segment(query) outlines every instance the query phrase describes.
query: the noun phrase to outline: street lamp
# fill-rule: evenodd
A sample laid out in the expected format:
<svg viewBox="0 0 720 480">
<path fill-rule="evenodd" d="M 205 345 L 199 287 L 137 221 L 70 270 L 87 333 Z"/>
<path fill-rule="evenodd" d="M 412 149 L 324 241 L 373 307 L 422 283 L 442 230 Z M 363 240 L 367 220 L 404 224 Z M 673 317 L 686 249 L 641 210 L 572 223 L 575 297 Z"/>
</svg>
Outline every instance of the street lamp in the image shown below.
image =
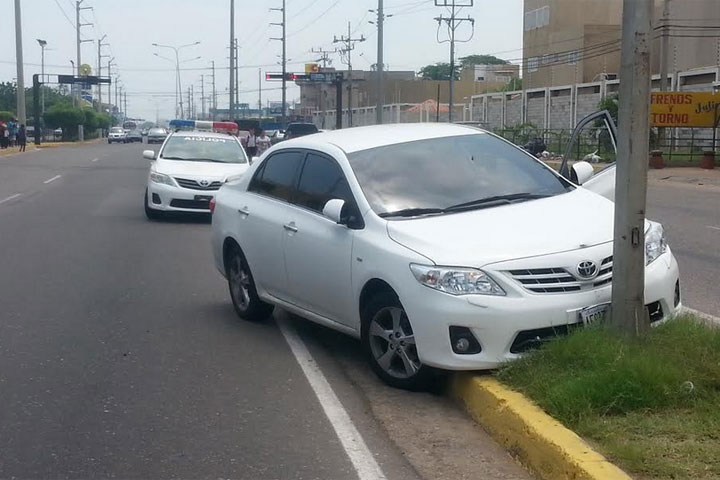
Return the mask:
<svg viewBox="0 0 720 480">
<path fill-rule="evenodd" d="M 44 89 L 43 85 L 45 82 L 44 74 L 45 76 L 44 68 L 44 64 L 45 48 L 47 44 L 47 41 L 41 39 L 37 39 L 38 44 L 41 48 L 41 79 L 42 79 L 40 88 L 41 102 L 41 115 L 44 115 L 45 104 L 44 101 Z"/>
<path fill-rule="evenodd" d="M 199 45 L 201 41 L 196 41 L 196 42 L 184 45 L 176 46 L 154 43 L 152 45 L 159 48 L 167 48 L 173 50 L 175 54 L 176 76 L 176 107 L 179 106 L 180 117 L 184 116 L 182 100 L 182 88 L 180 74 L 180 67 L 179 51 L 184 48 Z M 165 58 L 160 56 L 156 54 L 159 58 Z M 177 107 L 176 108 L 176 115 L 177 113 Z"/>
</svg>

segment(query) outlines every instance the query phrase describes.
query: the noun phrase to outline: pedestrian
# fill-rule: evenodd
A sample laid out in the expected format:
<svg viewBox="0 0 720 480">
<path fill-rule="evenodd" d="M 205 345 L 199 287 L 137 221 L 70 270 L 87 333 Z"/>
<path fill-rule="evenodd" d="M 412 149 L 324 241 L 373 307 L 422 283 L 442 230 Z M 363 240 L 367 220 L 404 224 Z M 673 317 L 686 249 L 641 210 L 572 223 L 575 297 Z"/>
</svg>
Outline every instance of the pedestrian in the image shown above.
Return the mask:
<svg viewBox="0 0 720 480">
<path fill-rule="evenodd" d="M 246 149 L 247 155 L 251 158 L 257 156 L 257 142 L 256 129 L 251 129 L 249 135 L 246 139 Z"/>
<path fill-rule="evenodd" d="M 16 119 L 12 118 L 8 123 L 9 137 L 9 146 L 12 147 L 16 146 L 16 139 L 18 131 L 18 124 Z"/>
<path fill-rule="evenodd" d="M 26 128 L 24 124 L 21 124 L 17 135 L 17 144 L 19 147 L 19 151 L 21 152 L 25 152 L 26 148 L 27 135 Z"/>
<path fill-rule="evenodd" d="M 266 134 L 265 130 L 261 129 L 259 135 L 256 140 L 256 147 L 257 149 L 256 156 L 260 156 L 267 150 L 272 146 L 271 139 Z"/>
<path fill-rule="evenodd" d="M 0 148 L 5 149 L 7 149 L 9 144 L 9 130 L 7 127 L 7 125 L 3 125 L 2 129 L 0 132 L 1 137 L 0 138 Z"/>
</svg>

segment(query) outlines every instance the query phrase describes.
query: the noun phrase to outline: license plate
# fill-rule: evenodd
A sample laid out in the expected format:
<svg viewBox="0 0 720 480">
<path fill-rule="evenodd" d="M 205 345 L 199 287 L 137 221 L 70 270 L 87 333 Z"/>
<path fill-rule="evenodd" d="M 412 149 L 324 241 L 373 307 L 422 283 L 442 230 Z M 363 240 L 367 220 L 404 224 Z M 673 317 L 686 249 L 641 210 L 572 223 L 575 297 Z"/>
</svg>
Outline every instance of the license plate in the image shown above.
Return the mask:
<svg viewBox="0 0 720 480">
<path fill-rule="evenodd" d="M 213 198 L 212 196 L 204 195 L 195 195 L 194 198 L 194 200 L 199 201 L 204 201 L 209 202 Z"/>
<path fill-rule="evenodd" d="M 599 305 L 583 308 L 585 309 L 580 310 L 579 314 L 582 321 L 585 325 L 602 322 L 604 321 L 609 311 L 610 304 L 603 304 Z"/>
</svg>

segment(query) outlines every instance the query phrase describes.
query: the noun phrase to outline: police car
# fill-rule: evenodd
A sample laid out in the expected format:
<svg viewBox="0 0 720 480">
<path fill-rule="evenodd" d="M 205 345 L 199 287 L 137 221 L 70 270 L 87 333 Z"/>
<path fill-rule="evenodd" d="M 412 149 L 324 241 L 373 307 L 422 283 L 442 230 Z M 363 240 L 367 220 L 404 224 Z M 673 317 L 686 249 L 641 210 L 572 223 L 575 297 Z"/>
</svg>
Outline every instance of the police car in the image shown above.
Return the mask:
<svg viewBox="0 0 720 480">
<path fill-rule="evenodd" d="M 144 201 L 144 207 L 147 218 L 152 220 L 157 219 L 167 212 L 210 213 L 210 202 L 220 188 L 226 181 L 238 178 L 249 168 L 249 160 L 236 136 L 237 124 L 230 122 L 220 122 L 175 120 L 170 123 L 171 128 L 176 130 L 167 137 L 159 151 L 145 150 L 142 155 L 151 161 Z"/>
</svg>

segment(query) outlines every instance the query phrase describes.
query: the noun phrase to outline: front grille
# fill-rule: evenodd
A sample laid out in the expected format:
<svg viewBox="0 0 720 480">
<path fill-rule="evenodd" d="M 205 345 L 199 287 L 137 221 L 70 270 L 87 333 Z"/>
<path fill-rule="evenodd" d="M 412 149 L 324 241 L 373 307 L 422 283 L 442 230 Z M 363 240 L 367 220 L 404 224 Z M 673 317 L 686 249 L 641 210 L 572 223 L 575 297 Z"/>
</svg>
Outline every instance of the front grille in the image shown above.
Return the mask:
<svg viewBox="0 0 720 480">
<path fill-rule="evenodd" d="M 557 267 L 526 269 L 517 269 L 508 271 L 512 278 L 522 285 L 525 289 L 534 293 L 560 293 L 575 292 L 597 288 L 609 284 L 612 280 L 612 255 L 602 260 L 597 277 L 590 280 L 581 280 L 576 278 L 568 269 L 561 267 Z"/>
<path fill-rule="evenodd" d="M 173 199 L 170 204 L 171 207 L 190 209 L 205 210 L 209 210 L 209 201 L 205 200 L 195 200 L 177 199 Z"/>
<path fill-rule="evenodd" d="M 583 326 L 582 322 L 568 325 L 559 325 L 555 327 L 548 327 L 536 329 L 520 331 L 516 336 L 510 348 L 510 352 L 515 354 L 522 353 L 537 347 L 550 340 L 557 337 L 566 335 L 575 328 Z"/>
<path fill-rule="evenodd" d="M 219 190 L 222 185 L 222 182 L 216 181 L 211 182 L 206 186 L 201 185 L 197 180 L 179 178 L 175 177 L 175 179 L 179 186 L 189 189 L 198 190 L 208 191 Z"/>
</svg>

